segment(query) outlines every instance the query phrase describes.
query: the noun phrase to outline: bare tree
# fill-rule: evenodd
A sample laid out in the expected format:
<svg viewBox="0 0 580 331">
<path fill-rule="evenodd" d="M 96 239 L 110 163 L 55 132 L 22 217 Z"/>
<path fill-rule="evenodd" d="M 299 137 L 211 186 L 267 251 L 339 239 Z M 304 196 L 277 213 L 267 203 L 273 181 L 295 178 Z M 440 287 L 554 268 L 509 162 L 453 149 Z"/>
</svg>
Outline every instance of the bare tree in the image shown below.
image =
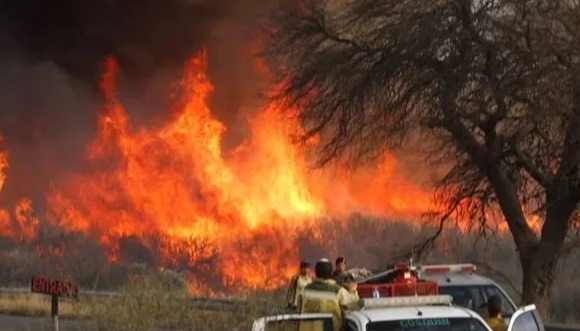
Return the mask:
<svg viewBox="0 0 580 331">
<path fill-rule="evenodd" d="M 522 303 L 543 303 L 548 296 L 561 254 L 571 242 L 569 236 L 580 198 L 580 61 L 580 6 L 578 1 L 524 0 L 357 0 L 348 1 L 283 0 L 267 24 L 269 36 L 262 54 L 275 77 L 275 99 L 296 110 L 305 127 L 304 139 L 319 137 L 319 165 L 345 158 L 356 164 L 375 158 L 387 149 L 397 149 L 409 137 L 419 135 L 423 141 L 432 141 L 435 148 L 427 155 L 451 167 L 438 183 L 439 200 L 447 205 L 440 220 L 464 218 L 473 220 L 473 225 L 485 230 L 490 213 L 501 210 L 500 221 L 505 219 L 516 245 L 523 272 Z M 539 215 L 543 220 L 541 233 L 535 233 L 525 218 L 530 214 Z"/>
</svg>

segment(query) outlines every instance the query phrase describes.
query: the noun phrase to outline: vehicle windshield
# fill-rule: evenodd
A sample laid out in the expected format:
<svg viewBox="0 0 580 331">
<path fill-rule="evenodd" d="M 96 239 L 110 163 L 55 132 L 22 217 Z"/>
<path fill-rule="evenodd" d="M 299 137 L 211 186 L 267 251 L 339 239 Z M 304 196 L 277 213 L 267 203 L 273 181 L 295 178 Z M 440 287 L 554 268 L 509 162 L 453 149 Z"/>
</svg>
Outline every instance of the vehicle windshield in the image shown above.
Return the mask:
<svg viewBox="0 0 580 331">
<path fill-rule="evenodd" d="M 455 305 L 462 306 L 477 312 L 483 316 L 485 316 L 486 312 L 485 308 L 480 308 L 487 300 L 490 296 L 495 294 L 499 295 L 502 299 L 504 311 L 504 317 L 508 318 L 512 316 L 515 310 L 515 308 L 503 292 L 498 289 L 497 286 L 490 285 L 484 286 L 439 286 L 439 293 L 443 295 L 449 295 L 453 298 L 453 302 Z"/>
<path fill-rule="evenodd" d="M 488 331 L 485 325 L 478 320 L 473 318 L 429 318 L 425 319 L 418 319 L 404 320 L 369 322 L 365 330 L 370 331 Z"/>
</svg>

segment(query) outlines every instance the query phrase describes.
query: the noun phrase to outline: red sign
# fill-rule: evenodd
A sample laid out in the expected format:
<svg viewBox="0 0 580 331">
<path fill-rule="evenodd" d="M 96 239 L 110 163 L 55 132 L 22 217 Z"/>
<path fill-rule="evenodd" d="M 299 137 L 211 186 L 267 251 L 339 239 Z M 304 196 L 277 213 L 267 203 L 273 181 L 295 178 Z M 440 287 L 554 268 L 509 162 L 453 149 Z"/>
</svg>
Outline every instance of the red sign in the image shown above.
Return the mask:
<svg viewBox="0 0 580 331">
<path fill-rule="evenodd" d="M 78 286 L 70 281 L 54 280 L 42 277 L 34 277 L 34 275 L 31 279 L 31 292 L 57 296 L 59 297 L 78 298 Z"/>
</svg>

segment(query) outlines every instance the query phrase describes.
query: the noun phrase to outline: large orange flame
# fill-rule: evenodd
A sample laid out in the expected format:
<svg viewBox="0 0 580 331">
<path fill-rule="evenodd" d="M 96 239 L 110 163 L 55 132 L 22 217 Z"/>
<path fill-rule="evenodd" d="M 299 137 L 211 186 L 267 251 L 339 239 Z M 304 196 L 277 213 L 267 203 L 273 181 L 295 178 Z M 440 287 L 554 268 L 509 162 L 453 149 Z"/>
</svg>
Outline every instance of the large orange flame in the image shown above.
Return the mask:
<svg viewBox="0 0 580 331">
<path fill-rule="evenodd" d="M 91 174 L 71 175 L 67 186 L 47 193 L 46 221 L 50 224 L 86 233 L 97 238 L 109 249 L 112 260 L 119 259 L 119 239 L 125 236 L 136 236 L 144 243 L 161 250 L 161 265 L 181 263 L 193 268 L 208 268 L 197 262 L 217 257 L 214 267 L 221 271 L 224 285 L 242 285 L 249 288 L 277 288 L 294 272 L 299 253 L 296 243 L 298 236 L 305 233 L 324 242 L 325 236 L 316 226 L 317 221 L 326 217 L 343 218 L 354 213 L 414 219 L 432 206 L 431 192 L 400 175 L 396 158 L 390 154 L 376 166 L 356 171 L 342 172 L 340 176 L 333 172 L 313 172 L 303 150 L 292 143 L 290 136 L 301 128 L 288 110 L 283 111 L 274 105 L 267 105 L 250 120 L 251 135 L 234 150 L 225 153 L 222 147 L 222 139 L 227 127 L 213 117 L 206 103 L 214 89 L 206 74 L 207 54 L 203 52 L 187 63 L 180 87 L 183 93 L 180 109 L 170 121 L 152 128 L 135 127 L 116 95 L 115 80 L 119 67 L 113 58 L 106 59 L 106 69 L 101 85 L 106 101 L 104 109 L 100 114 L 98 135 L 88 148 L 88 157 L 93 168 Z M 16 208 L 14 220 L 10 219 L 8 211 L 0 210 L 0 224 L 0 234 L 25 240 L 34 237 L 40 221 L 31 214 L 32 202 L 25 198 Z M 3 171 L 8 165 L 6 153 L 0 155 L 0 190 L 6 178 Z M 176 261 L 178 255 L 188 257 L 188 261 Z"/>
<path fill-rule="evenodd" d="M 136 235 L 146 241 L 147 232 L 157 231 L 174 240 L 204 239 L 220 252 L 219 269 L 223 271 L 225 284 L 239 283 L 251 287 L 277 287 L 294 271 L 298 252 L 295 242 L 298 231 L 317 228 L 310 225 L 318 219 L 358 212 L 382 215 L 415 217 L 426 209 L 431 201 L 429 193 L 396 175 L 394 158 L 390 157 L 371 171 L 355 173 L 342 180 L 328 174 L 311 172 L 303 151 L 292 144 L 290 135 L 300 128 L 293 118 L 273 105 L 266 106 L 250 121 L 251 136 L 233 151 L 224 155 L 221 144 L 226 128 L 213 117 L 206 103 L 214 89 L 206 74 L 207 55 L 202 53 L 187 64 L 181 87 L 184 97 L 180 112 L 169 122 L 157 128 L 134 128 L 115 94 L 115 77 L 118 67 L 114 59 L 108 59 L 102 86 L 107 101 L 105 110 L 100 116 L 99 135 L 89 148 L 89 157 L 95 167 L 93 175 L 75 177 L 66 194 L 56 191 L 48 196 L 51 215 L 59 215 L 59 219 L 48 220 L 76 230 L 86 231 L 100 236 L 102 243 L 110 248 L 113 258 L 117 258 L 117 238 L 127 235 Z M 255 246 L 241 251 L 237 245 L 241 242 L 254 242 Z M 312 236 L 324 237 L 322 233 L 312 232 Z"/>
</svg>

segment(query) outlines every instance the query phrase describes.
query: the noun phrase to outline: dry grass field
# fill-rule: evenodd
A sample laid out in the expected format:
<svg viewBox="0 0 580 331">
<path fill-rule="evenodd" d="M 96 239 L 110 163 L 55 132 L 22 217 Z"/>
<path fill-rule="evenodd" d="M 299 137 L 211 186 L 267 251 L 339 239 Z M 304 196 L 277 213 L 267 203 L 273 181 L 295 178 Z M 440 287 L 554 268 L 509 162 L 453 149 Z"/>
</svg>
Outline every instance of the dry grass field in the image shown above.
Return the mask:
<svg viewBox="0 0 580 331">
<path fill-rule="evenodd" d="M 4 295 L 0 296 L 0 313 L 4 314 L 15 315 L 46 316 L 50 316 L 51 302 L 50 297 L 44 295 L 30 294 L 23 295 Z M 82 313 L 87 309 L 81 309 L 83 303 L 65 300 L 61 300 L 59 307 L 62 318 L 71 319 L 85 318 L 86 314 Z"/>
<path fill-rule="evenodd" d="M 114 331 L 118 330 L 131 331 L 151 330 L 156 328 L 201 331 L 224 330 L 224 329 L 249 330 L 252 322 L 256 317 L 282 312 L 281 299 L 261 297 L 259 304 L 251 299 L 249 305 L 241 305 L 225 311 L 209 310 L 191 307 L 188 303 L 189 294 L 183 289 L 171 289 L 155 278 L 144 278 L 131 283 L 120 291 L 118 296 L 108 299 L 91 299 L 87 298 L 78 301 L 68 300 L 60 300 L 60 319 L 66 319 L 85 320 L 100 325 L 101 329 Z M 31 316 L 50 316 L 50 298 L 46 296 L 28 293 L 20 295 L 0 295 L 0 314 L 11 314 Z"/>
</svg>

